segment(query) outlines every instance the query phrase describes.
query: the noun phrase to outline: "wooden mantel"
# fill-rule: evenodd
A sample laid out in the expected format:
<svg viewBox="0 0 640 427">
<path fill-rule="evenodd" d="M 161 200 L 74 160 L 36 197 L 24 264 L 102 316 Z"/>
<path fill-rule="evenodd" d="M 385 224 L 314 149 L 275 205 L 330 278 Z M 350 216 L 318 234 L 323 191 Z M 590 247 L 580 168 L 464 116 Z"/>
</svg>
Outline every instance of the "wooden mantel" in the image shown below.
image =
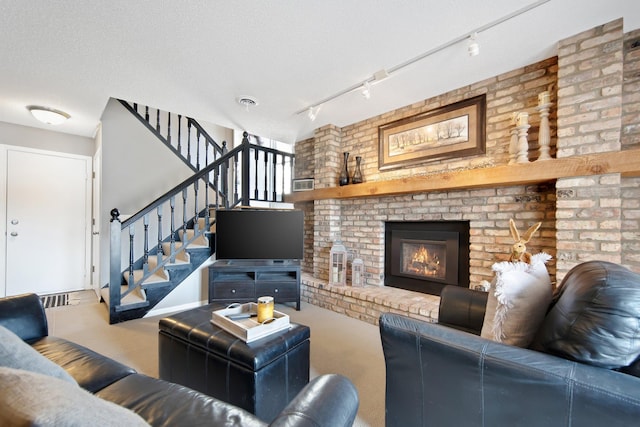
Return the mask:
<svg viewBox="0 0 640 427">
<path fill-rule="evenodd" d="M 427 192 L 467 189 L 530 184 L 547 182 L 562 178 L 620 173 L 624 176 L 640 176 L 640 149 L 575 156 L 527 163 L 440 173 L 382 181 L 367 182 L 339 187 L 322 188 L 309 191 L 296 192 L 285 196 L 285 202 L 293 203 L 325 199 L 334 199 L 383 196 Z"/>
</svg>

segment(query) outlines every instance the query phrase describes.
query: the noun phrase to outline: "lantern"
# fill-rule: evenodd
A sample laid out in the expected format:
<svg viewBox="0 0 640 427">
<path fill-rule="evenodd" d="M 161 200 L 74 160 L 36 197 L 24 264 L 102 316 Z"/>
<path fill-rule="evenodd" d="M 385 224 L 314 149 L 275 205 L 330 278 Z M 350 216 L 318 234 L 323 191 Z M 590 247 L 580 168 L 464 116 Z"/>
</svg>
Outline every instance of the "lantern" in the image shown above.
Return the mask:
<svg viewBox="0 0 640 427">
<path fill-rule="evenodd" d="M 329 285 L 339 285 L 341 286 L 346 284 L 347 251 L 344 245 L 340 241 L 336 241 L 331 248 L 329 260 L 330 263 L 329 268 Z"/>
<path fill-rule="evenodd" d="M 364 287 L 364 264 L 362 259 L 357 258 L 352 261 L 352 287 Z"/>
</svg>

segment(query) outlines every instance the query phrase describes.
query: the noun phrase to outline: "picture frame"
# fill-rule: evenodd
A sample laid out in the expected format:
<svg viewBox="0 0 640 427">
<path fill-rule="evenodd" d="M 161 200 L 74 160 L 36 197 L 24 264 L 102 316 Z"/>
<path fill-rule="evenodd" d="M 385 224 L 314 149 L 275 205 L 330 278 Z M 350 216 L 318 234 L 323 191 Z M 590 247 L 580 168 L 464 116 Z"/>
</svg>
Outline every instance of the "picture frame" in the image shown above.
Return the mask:
<svg viewBox="0 0 640 427">
<path fill-rule="evenodd" d="M 446 158 L 471 156 L 485 153 L 486 147 L 486 95 L 483 94 L 442 107 L 395 121 L 379 126 L 379 170 L 388 170 Z"/>
</svg>

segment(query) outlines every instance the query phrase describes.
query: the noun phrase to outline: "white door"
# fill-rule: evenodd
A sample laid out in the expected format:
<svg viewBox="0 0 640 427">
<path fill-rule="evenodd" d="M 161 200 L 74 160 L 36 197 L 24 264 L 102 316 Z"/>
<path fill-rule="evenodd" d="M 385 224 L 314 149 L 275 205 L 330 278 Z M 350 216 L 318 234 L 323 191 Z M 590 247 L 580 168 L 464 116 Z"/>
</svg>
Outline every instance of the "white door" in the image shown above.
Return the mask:
<svg viewBox="0 0 640 427">
<path fill-rule="evenodd" d="M 89 256 L 90 181 L 91 159 L 85 156 L 76 156 L 37 150 L 7 149 L 6 208 L 6 296 L 29 292 L 43 294 L 84 289 L 88 288 L 89 278 L 88 270 Z"/>
</svg>

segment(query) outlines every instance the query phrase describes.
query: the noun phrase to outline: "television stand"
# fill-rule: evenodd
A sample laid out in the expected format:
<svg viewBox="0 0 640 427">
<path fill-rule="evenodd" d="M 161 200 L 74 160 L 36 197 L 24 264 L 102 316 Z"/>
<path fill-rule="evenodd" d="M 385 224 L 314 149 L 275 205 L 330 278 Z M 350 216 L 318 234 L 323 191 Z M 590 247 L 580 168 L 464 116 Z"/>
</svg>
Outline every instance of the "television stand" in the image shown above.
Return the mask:
<svg viewBox="0 0 640 427">
<path fill-rule="evenodd" d="M 217 302 L 228 304 L 236 302 L 242 303 L 251 302 L 256 302 L 258 297 L 265 296 L 273 296 L 276 303 L 294 302 L 298 311 L 300 310 L 300 284 L 301 270 L 299 261 L 287 260 L 283 262 L 275 262 L 271 260 L 219 260 L 209 266 L 208 303 Z"/>
</svg>

